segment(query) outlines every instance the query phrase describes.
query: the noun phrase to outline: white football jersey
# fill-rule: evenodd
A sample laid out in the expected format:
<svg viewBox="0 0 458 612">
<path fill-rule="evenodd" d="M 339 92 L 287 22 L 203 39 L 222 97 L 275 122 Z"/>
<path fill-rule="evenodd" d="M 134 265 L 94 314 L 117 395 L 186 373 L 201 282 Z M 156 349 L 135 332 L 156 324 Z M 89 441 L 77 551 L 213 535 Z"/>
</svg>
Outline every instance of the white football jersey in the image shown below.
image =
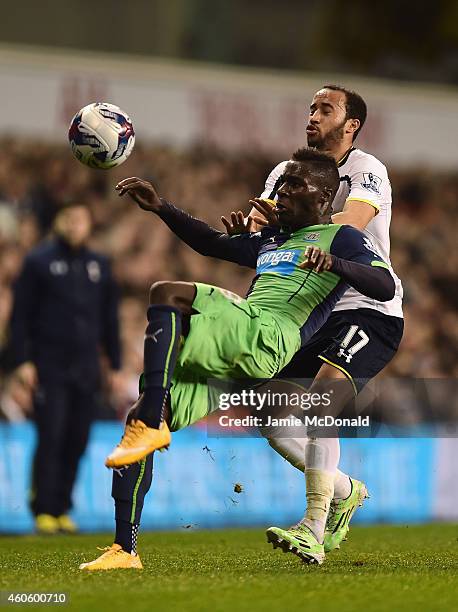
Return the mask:
<svg viewBox="0 0 458 612">
<path fill-rule="evenodd" d="M 377 213 L 363 231 L 385 262 L 390 265 L 390 270 L 395 281 L 396 289 L 394 298 L 387 302 L 380 302 L 363 295 L 352 288 L 348 289 L 335 307 L 334 311 L 364 308 L 371 308 L 389 316 L 402 317 L 402 299 L 403 293 L 401 281 L 393 271 L 390 261 L 390 238 L 389 234 L 392 202 L 391 187 L 386 168 L 376 157 L 353 147 L 338 164 L 340 179 L 340 186 L 333 202 L 333 212 L 337 213 L 342 211 L 346 201 L 351 200 L 358 200 L 366 202 L 375 208 Z M 288 161 L 283 161 L 272 170 L 266 181 L 261 198 L 276 198 L 276 191 L 280 185 L 280 178 L 283 174 Z"/>
</svg>

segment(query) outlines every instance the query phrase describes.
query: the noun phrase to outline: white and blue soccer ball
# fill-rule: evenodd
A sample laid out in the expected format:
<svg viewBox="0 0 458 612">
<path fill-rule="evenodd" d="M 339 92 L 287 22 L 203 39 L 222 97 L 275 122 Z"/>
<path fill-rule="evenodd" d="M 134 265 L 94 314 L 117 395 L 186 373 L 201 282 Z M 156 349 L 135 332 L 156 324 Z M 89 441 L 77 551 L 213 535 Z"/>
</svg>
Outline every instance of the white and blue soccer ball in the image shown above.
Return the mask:
<svg viewBox="0 0 458 612">
<path fill-rule="evenodd" d="M 88 105 L 81 109 L 73 118 L 70 125 L 68 134 L 73 153 L 80 162 L 92 168 L 108 169 L 120 165 L 128 158 L 132 151 L 135 143 L 135 135 L 132 123 L 128 115 L 117 106 L 104 102 L 97 102 Z"/>
</svg>

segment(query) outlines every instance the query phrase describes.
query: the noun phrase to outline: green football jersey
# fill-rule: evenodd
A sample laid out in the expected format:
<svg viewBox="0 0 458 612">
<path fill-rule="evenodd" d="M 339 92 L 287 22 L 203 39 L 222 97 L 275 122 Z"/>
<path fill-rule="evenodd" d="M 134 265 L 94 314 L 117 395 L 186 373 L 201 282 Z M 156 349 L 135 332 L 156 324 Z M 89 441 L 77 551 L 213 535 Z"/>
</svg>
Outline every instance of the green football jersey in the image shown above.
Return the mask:
<svg viewBox="0 0 458 612">
<path fill-rule="evenodd" d="M 249 302 L 261 308 L 271 311 L 278 317 L 288 319 L 300 327 L 318 328 L 328 316 L 348 286 L 338 275 L 328 271 L 317 273 L 312 270 L 304 270 L 298 267 L 304 260 L 305 249 L 309 246 L 316 246 L 338 257 L 370 265 L 386 266 L 374 249 L 368 238 L 356 229 L 346 225 L 328 224 L 305 227 L 289 234 L 275 232 L 271 230 L 263 230 L 259 236 L 256 271 L 257 275 L 247 297 Z"/>
</svg>

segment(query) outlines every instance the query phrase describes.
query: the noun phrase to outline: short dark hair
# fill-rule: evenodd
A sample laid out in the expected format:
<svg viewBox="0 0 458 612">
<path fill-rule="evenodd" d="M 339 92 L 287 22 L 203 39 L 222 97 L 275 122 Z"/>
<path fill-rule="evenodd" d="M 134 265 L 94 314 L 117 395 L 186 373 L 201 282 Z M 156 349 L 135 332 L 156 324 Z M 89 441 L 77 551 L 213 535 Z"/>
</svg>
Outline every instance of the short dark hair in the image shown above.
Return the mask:
<svg viewBox="0 0 458 612">
<path fill-rule="evenodd" d="M 363 98 L 357 93 L 342 86 L 331 84 L 323 85 L 323 89 L 328 89 L 344 93 L 346 97 L 346 120 L 351 119 L 357 119 L 360 121 L 360 125 L 353 135 L 353 141 L 354 141 L 365 123 L 367 116 L 367 106 Z"/>
<path fill-rule="evenodd" d="M 316 168 L 316 174 L 320 176 L 322 186 L 332 188 L 332 198 L 333 200 L 340 185 L 340 179 L 336 162 L 334 158 L 326 153 L 322 152 L 310 147 L 304 147 L 295 151 L 292 157 L 293 161 L 308 163 L 313 163 Z"/>
<path fill-rule="evenodd" d="M 61 212 L 73 208 L 77 208 L 81 207 L 86 209 L 89 213 L 92 219 L 92 213 L 90 208 L 82 197 L 71 197 L 59 203 L 54 211 L 53 218 L 53 223 Z"/>
</svg>

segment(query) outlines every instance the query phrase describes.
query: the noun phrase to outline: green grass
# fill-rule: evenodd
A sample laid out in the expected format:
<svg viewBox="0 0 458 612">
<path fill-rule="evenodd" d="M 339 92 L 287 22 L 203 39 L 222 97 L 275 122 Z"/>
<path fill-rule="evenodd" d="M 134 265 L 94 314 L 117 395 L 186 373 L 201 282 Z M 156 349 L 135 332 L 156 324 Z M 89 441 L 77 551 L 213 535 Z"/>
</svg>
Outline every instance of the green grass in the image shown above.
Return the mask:
<svg viewBox="0 0 458 612">
<path fill-rule="evenodd" d="M 95 547 L 112 544 L 109 535 L 61 537 L 0 537 L 0 590 L 27 591 L 67 591 L 71 604 L 56 609 L 133 612 L 142 611 L 230 611 L 284 610 L 354 612 L 359 610 L 371 612 L 394 610 L 437 611 L 458 609 L 458 526 L 437 524 L 422 526 L 398 527 L 386 526 L 352 528 L 350 539 L 341 550 L 329 555 L 322 567 L 303 565 L 295 556 L 271 550 L 261 530 L 189 531 L 142 534 L 140 552 L 145 569 L 141 571 L 120 571 L 85 573 L 78 570 L 78 563 L 95 558 L 99 553 Z"/>
</svg>

